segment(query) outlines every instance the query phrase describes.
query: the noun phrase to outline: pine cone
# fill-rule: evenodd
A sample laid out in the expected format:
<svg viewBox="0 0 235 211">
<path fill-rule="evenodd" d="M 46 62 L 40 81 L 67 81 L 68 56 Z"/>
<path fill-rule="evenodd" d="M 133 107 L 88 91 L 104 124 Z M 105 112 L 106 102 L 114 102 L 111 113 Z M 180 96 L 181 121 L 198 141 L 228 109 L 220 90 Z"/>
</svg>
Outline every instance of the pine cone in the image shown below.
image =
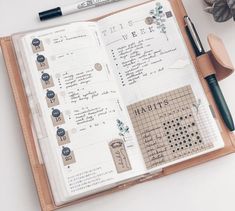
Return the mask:
<svg viewBox="0 0 235 211">
<path fill-rule="evenodd" d="M 205 10 L 207 12 L 212 14 L 216 22 L 224 22 L 228 20 L 233 17 L 234 21 L 235 19 L 235 0 L 204 0 L 208 6 Z"/>
</svg>

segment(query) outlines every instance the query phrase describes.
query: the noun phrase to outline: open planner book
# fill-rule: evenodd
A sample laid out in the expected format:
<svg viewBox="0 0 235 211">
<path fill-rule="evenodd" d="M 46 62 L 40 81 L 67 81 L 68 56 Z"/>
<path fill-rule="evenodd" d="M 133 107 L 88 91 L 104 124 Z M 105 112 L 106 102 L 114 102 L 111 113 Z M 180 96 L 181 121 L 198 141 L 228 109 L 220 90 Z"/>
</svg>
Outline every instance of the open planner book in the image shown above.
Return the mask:
<svg viewBox="0 0 235 211">
<path fill-rule="evenodd" d="M 102 191 L 145 175 L 155 173 L 165 167 L 222 148 L 224 144 L 193 64 L 181 34 L 171 6 L 167 0 L 159 0 L 147 3 L 103 18 L 93 22 L 74 22 L 69 24 L 27 33 L 14 35 L 13 40 L 33 119 L 34 134 L 38 143 L 38 151 L 45 165 L 56 206 L 94 193 Z"/>
</svg>

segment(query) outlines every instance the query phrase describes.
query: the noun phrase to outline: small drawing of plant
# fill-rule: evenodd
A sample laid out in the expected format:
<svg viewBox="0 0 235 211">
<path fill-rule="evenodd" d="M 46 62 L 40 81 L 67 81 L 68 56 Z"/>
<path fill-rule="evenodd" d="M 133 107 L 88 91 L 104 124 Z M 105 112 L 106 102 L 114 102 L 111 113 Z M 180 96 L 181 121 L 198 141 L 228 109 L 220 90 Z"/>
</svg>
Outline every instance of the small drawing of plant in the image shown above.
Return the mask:
<svg viewBox="0 0 235 211">
<path fill-rule="evenodd" d="M 157 25 L 157 29 L 159 29 L 161 34 L 162 33 L 165 34 L 167 41 L 168 39 L 167 32 L 165 22 L 166 24 L 166 14 L 164 12 L 163 7 L 160 2 L 157 2 L 154 9 L 150 10 L 150 15 L 152 16 L 153 20 L 153 22 Z"/>
<path fill-rule="evenodd" d="M 193 104 L 193 106 L 198 114 L 199 111 L 199 106 L 200 108 L 202 101 L 201 103 L 201 99 L 198 99 L 196 103 Z"/>
<path fill-rule="evenodd" d="M 118 119 L 116 120 L 117 122 L 117 126 L 119 130 L 119 135 L 123 137 L 124 141 L 125 139 L 125 134 L 128 133 L 129 133 L 129 127 L 122 122 L 122 121 Z"/>
</svg>

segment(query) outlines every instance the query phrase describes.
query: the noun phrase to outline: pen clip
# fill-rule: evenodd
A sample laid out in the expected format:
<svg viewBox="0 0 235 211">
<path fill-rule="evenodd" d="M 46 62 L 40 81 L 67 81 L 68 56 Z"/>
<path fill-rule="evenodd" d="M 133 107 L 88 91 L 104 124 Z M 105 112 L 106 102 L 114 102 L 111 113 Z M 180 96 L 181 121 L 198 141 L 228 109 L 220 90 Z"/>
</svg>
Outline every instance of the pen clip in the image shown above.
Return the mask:
<svg viewBox="0 0 235 211">
<path fill-rule="evenodd" d="M 185 28 L 192 45 L 194 49 L 196 56 L 199 56 L 205 53 L 204 49 L 202 45 L 201 41 L 197 32 L 194 25 L 191 20 L 187 15 L 186 17 L 185 15 L 184 20 L 186 24 Z"/>
</svg>

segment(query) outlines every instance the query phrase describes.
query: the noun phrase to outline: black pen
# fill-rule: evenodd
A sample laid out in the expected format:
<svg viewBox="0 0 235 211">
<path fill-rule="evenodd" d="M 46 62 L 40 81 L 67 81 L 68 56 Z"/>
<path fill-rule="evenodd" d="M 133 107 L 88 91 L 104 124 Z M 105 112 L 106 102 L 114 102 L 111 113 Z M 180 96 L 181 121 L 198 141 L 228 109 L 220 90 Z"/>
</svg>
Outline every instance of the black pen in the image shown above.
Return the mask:
<svg viewBox="0 0 235 211">
<path fill-rule="evenodd" d="M 207 82 L 215 101 L 219 111 L 227 127 L 230 131 L 234 131 L 234 123 L 230 112 L 226 102 L 222 93 L 215 74 L 210 75 L 204 78 Z M 194 26 L 194 25 L 188 16 L 185 16 L 184 18 L 186 25 L 186 29 L 189 37 L 193 46 L 196 56 L 199 57 L 205 54 L 206 53 L 203 47 L 197 32 Z"/>
</svg>

